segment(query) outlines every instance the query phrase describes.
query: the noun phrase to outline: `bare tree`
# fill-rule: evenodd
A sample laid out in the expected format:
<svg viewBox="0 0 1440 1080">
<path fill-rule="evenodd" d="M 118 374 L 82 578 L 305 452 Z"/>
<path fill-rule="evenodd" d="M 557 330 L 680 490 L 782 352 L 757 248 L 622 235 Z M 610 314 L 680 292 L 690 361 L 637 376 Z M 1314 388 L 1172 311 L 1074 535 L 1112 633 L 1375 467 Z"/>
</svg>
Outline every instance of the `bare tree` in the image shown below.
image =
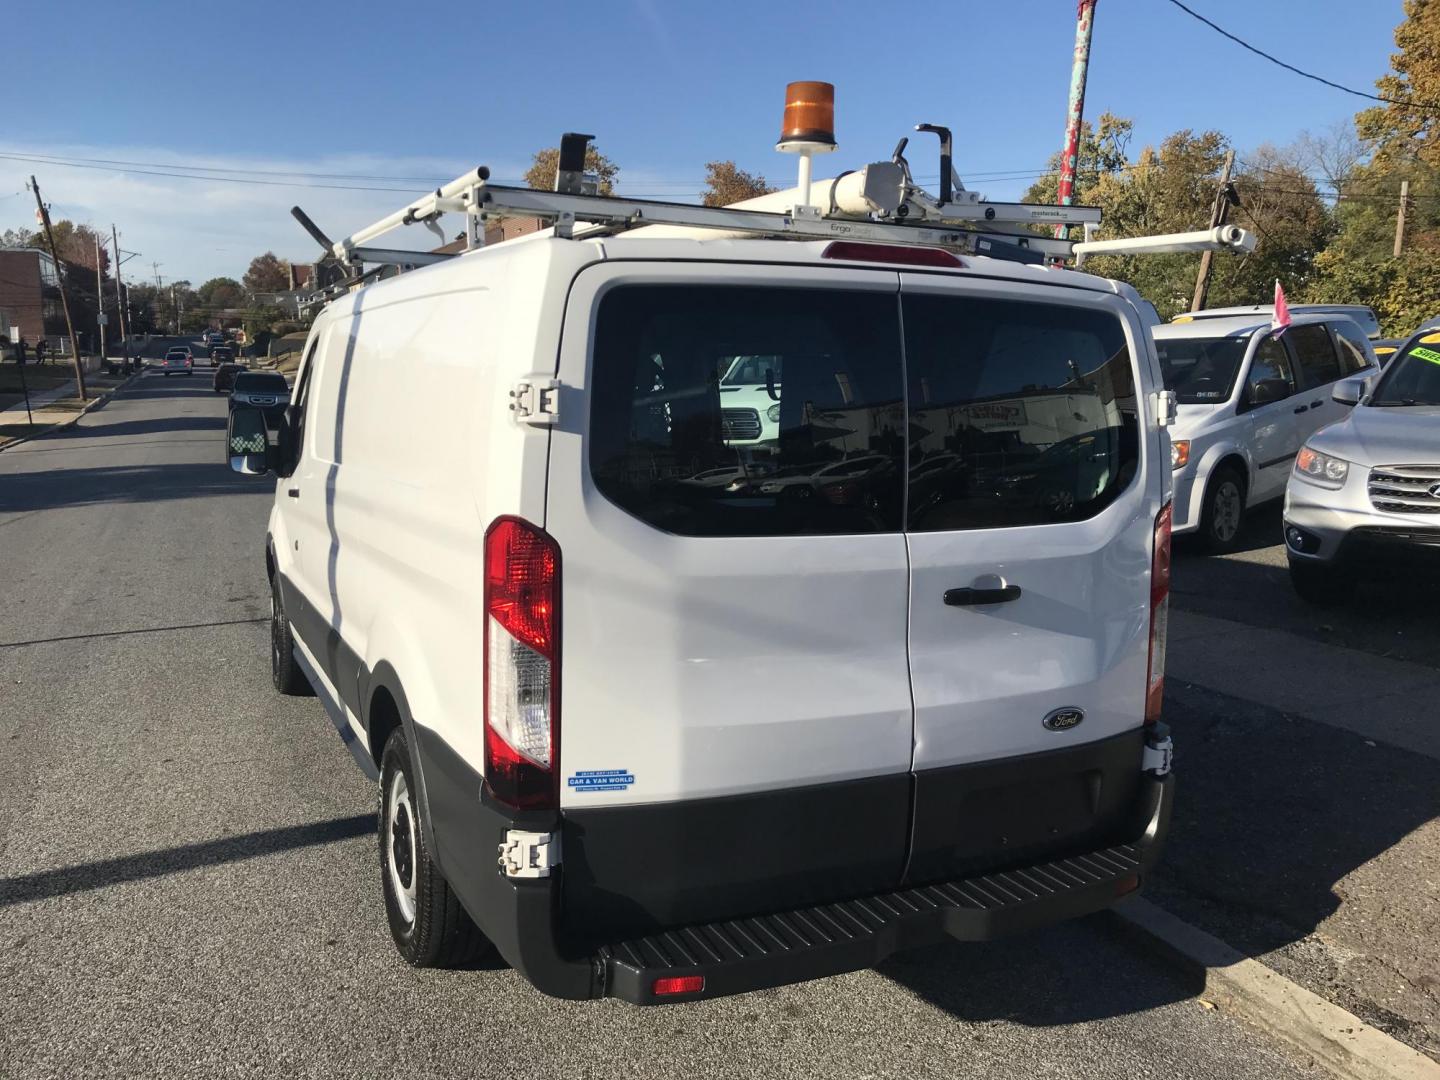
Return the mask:
<svg viewBox="0 0 1440 1080">
<path fill-rule="evenodd" d="M 764 175 L 752 174 L 738 168 L 732 160 L 708 162 L 706 166 L 707 180 L 702 200 L 704 206 L 721 207 L 769 193 L 777 189 L 769 186 Z"/>
</svg>

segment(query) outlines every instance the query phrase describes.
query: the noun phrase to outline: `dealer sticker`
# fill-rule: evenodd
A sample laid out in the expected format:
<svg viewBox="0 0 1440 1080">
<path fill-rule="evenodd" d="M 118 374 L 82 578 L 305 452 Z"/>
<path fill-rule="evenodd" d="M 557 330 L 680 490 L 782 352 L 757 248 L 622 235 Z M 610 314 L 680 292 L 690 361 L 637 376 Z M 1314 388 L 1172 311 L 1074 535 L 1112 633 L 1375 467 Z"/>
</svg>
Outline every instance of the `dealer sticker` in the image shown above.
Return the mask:
<svg viewBox="0 0 1440 1080">
<path fill-rule="evenodd" d="M 635 782 L 635 777 L 625 769 L 601 770 L 579 771 L 569 777 L 567 781 L 569 787 L 578 791 L 624 791 Z"/>
<path fill-rule="evenodd" d="M 1415 356 L 1419 358 L 1436 364 L 1440 364 L 1440 352 L 1428 348 L 1420 347 L 1416 347 L 1411 350 L 1410 355 Z"/>
</svg>

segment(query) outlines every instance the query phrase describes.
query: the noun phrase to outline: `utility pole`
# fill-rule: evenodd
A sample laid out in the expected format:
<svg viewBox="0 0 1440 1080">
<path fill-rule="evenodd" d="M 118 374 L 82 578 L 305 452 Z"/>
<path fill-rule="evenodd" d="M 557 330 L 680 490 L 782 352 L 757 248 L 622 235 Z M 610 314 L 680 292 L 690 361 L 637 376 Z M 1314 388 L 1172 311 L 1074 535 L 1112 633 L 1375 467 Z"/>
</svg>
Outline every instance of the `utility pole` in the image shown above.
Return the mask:
<svg viewBox="0 0 1440 1080">
<path fill-rule="evenodd" d="M 1393 257 L 1398 259 L 1402 253 L 1406 220 L 1409 180 L 1404 180 L 1401 185 L 1400 200 L 1397 216 L 1396 230 L 1393 251 Z"/>
<path fill-rule="evenodd" d="M 1096 0 L 1077 0 L 1077 24 L 1067 118 L 1064 152 L 1062 158 L 1057 201 L 1060 206 L 1073 205 L 1073 193 L 1083 118 L 1085 94 Z M 1062 224 L 1055 226 L 1055 238 L 1064 239 L 1069 227 Z"/>
<path fill-rule="evenodd" d="M 1231 182 L 1231 178 L 1236 152 L 1231 148 L 1226 154 L 1210 220 L 1210 229 L 1226 224 L 1230 205 L 1239 205 L 1239 199 Z M 1213 252 L 1206 250 L 1202 255 L 1190 311 L 1199 311 L 1204 308 L 1208 297 L 1209 280 L 1212 266 Z"/>
<path fill-rule="evenodd" d="M 102 366 L 106 365 L 108 358 L 106 341 L 107 337 L 106 331 L 107 317 L 104 308 L 104 301 L 103 280 L 101 268 L 101 246 L 98 232 L 93 234 L 96 269 L 97 289 L 97 325 L 100 359 Z"/>
<path fill-rule="evenodd" d="M 124 300 L 121 281 L 121 255 L 118 243 L 118 233 L 112 222 L 112 248 L 114 252 L 115 270 L 115 284 L 117 315 L 120 330 L 125 372 L 129 373 L 130 365 L 128 321 L 126 315 L 126 306 Z"/>
<path fill-rule="evenodd" d="M 36 179 L 32 174 L 30 181 L 30 185 L 36 197 L 37 211 L 44 229 L 52 258 L 55 262 L 66 326 L 72 350 L 79 398 L 82 403 L 88 399 L 77 339 L 71 317 L 66 280 L 63 267 L 55 244 L 48 206 L 42 200 Z"/>
</svg>

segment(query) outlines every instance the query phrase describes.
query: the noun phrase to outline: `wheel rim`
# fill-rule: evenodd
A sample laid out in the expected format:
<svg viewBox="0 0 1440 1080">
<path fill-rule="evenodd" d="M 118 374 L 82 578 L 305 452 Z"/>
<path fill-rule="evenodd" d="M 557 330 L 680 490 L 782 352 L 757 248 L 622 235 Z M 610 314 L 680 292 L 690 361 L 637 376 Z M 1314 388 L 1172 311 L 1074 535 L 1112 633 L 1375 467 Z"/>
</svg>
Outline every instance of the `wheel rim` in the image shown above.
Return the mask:
<svg viewBox="0 0 1440 1080">
<path fill-rule="evenodd" d="M 1235 482 L 1227 479 L 1218 485 L 1214 499 L 1212 517 L 1212 531 L 1215 537 L 1222 542 L 1230 542 L 1239 532 L 1242 507 L 1239 488 Z"/>
<path fill-rule="evenodd" d="M 404 773 L 397 770 L 392 776 L 386 801 L 386 868 L 400 913 L 407 924 L 414 921 L 416 905 L 416 866 L 417 856 L 414 808 Z"/>
<path fill-rule="evenodd" d="M 272 671 L 278 673 L 282 664 L 283 632 L 280 608 L 275 594 L 272 589 L 271 604 L 271 635 L 272 657 Z"/>
</svg>

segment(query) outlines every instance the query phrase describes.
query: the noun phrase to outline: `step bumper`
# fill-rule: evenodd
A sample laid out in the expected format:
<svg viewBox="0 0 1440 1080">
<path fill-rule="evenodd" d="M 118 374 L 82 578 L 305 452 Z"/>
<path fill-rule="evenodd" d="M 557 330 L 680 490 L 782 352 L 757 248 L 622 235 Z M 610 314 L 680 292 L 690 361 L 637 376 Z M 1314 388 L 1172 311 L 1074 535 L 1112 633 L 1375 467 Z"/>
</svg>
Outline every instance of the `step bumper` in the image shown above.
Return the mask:
<svg viewBox="0 0 1440 1080">
<path fill-rule="evenodd" d="M 643 1005 L 689 1001 L 752 991 L 871 967 L 898 951 L 936 943 L 948 938 L 977 942 L 1100 911 L 1138 889 L 1164 842 L 1173 798 L 1173 777 L 1146 776 L 1144 794 L 1149 819 L 1137 840 L 1094 851 L 950 881 L 907 887 L 876 895 L 752 917 L 679 928 L 602 947 L 595 958 L 600 994 Z M 692 979 L 704 980 L 699 988 L 683 993 L 656 994 L 656 980 Z"/>
</svg>

